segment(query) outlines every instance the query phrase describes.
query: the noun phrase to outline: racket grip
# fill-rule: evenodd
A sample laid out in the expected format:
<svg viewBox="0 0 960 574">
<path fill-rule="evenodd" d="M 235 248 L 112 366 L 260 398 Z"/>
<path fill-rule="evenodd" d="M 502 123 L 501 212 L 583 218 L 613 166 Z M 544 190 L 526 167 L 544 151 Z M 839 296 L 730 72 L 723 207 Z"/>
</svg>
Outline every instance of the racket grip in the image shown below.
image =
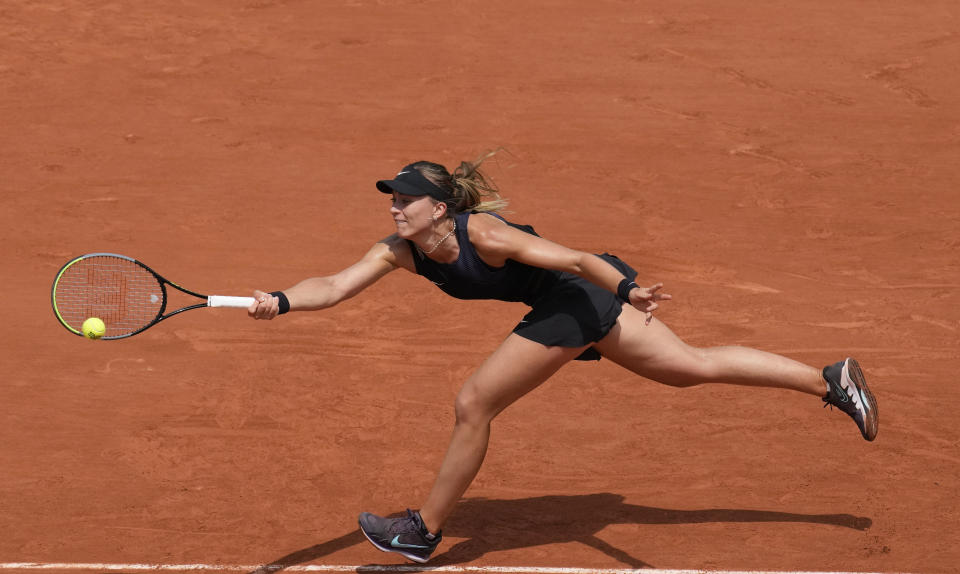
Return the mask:
<svg viewBox="0 0 960 574">
<path fill-rule="evenodd" d="M 207 297 L 207 307 L 214 307 L 246 308 L 253 304 L 256 300 L 252 297 L 246 297 L 224 296 L 212 295 Z"/>
</svg>

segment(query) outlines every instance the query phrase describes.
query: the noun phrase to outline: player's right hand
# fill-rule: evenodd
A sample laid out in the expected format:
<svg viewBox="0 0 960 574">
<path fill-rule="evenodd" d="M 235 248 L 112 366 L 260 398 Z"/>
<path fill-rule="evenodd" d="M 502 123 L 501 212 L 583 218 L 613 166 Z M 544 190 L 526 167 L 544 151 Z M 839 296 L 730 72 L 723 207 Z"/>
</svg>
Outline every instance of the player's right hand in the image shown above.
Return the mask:
<svg viewBox="0 0 960 574">
<path fill-rule="evenodd" d="M 276 317 L 279 312 L 279 299 L 269 293 L 255 290 L 254 295 L 255 302 L 248 308 L 248 316 L 254 319 L 258 319 L 270 320 Z"/>
</svg>

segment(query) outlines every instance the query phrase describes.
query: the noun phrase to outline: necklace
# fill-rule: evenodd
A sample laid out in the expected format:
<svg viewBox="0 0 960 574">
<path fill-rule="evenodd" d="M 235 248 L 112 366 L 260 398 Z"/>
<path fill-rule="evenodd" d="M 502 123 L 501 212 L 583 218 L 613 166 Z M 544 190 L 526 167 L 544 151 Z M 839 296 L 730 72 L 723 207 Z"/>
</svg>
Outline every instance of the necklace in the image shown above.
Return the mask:
<svg viewBox="0 0 960 574">
<path fill-rule="evenodd" d="M 430 250 L 426 251 L 418 247 L 424 255 L 428 255 L 436 251 L 438 247 L 446 241 L 456 230 L 456 222 L 457 221 L 453 220 L 453 226 L 451 230 L 434 244 Z"/>
</svg>

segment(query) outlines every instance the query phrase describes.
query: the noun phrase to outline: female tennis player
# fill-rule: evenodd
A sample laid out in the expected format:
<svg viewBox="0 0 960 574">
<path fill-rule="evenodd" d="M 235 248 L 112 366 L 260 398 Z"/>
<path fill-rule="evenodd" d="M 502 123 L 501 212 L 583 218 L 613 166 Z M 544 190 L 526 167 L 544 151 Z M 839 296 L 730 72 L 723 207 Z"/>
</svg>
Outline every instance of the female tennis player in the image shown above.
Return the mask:
<svg viewBox="0 0 960 574">
<path fill-rule="evenodd" d="M 392 180 L 377 181 L 378 190 L 392 197 L 390 212 L 397 231 L 373 246 L 360 261 L 333 275 L 307 279 L 282 292 L 254 292 L 256 302 L 247 310 L 254 319 L 272 319 L 283 312 L 325 309 L 352 297 L 392 271 L 400 268 L 425 277 L 451 296 L 462 299 L 492 299 L 524 302 L 532 308 L 492 354 L 464 383 L 455 401 L 455 424 L 449 446 L 429 496 L 418 512 L 408 511 L 402 518 L 385 518 L 364 512 L 358 519 L 363 533 L 380 550 L 398 553 L 415 562 L 426 562 L 441 540 L 441 528 L 480 469 L 487 448 L 491 421 L 504 409 L 548 379 L 568 361 L 606 358 L 645 378 L 680 388 L 711 382 L 782 388 L 817 396 L 851 416 L 867 441 L 876 438 L 878 422 L 877 405 L 854 358 L 849 358 L 820 369 L 764 351 L 735 346 L 695 348 L 686 344 L 652 314 L 670 295 L 661 292 L 662 285 L 637 286 L 635 270 L 611 254 L 596 255 L 574 250 L 540 237 L 530 227 L 511 223 L 494 213 L 504 205 L 492 184 L 477 170 L 483 159 L 473 163 L 464 162 L 451 174 L 443 165 L 422 161 L 405 166 Z"/>
</svg>

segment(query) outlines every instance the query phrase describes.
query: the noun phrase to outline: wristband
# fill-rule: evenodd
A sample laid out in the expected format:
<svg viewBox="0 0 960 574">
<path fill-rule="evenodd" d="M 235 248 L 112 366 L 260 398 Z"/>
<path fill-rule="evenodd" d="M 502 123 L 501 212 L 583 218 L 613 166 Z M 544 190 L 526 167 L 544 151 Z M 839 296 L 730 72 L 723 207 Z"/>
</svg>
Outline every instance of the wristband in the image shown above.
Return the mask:
<svg viewBox="0 0 960 574">
<path fill-rule="evenodd" d="M 287 313 L 290 309 L 290 304 L 288 299 L 285 294 L 281 291 L 270 292 L 270 295 L 279 298 L 279 314 L 283 314 Z"/>
<path fill-rule="evenodd" d="M 629 294 L 633 289 L 639 287 L 635 282 L 625 278 L 619 283 L 617 290 L 617 295 L 626 302 L 630 302 Z"/>
</svg>

